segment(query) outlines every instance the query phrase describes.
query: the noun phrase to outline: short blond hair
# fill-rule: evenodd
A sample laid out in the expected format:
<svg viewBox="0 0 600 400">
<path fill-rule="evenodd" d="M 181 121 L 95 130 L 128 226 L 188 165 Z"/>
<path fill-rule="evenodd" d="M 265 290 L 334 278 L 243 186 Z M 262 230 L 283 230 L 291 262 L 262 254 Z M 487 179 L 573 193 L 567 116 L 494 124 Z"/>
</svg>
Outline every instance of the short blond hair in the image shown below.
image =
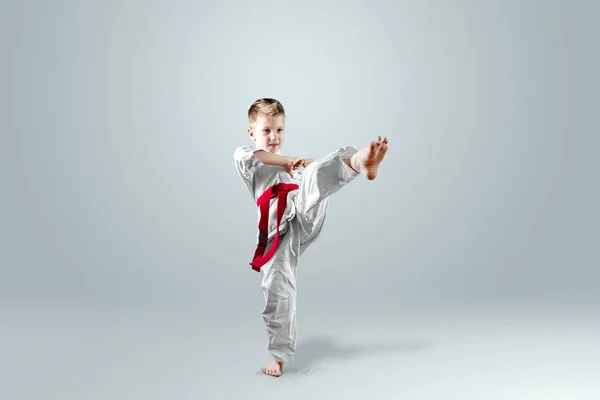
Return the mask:
<svg viewBox="0 0 600 400">
<path fill-rule="evenodd" d="M 262 98 L 255 101 L 251 106 L 248 111 L 248 118 L 250 125 L 253 125 L 256 121 L 259 114 L 275 117 L 281 115 L 285 118 L 285 111 L 283 105 L 278 100 L 271 98 Z"/>
</svg>

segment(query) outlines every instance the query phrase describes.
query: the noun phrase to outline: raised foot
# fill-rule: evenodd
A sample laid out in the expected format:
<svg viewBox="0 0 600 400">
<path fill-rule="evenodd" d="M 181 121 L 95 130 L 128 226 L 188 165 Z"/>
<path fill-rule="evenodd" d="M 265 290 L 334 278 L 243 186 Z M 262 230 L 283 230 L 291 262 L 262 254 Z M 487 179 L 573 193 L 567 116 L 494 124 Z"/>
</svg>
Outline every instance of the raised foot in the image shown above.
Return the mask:
<svg viewBox="0 0 600 400">
<path fill-rule="evenodd" d="M 377 141 L 372 141 L 369 147 L 365 149 L 365 153 L 359 162 L 360 172 L 369 180 L 375 179 L 378 173 L 378 169 L 381 162 L 384 158 L 388 148 L 388 141 L 387 137 L 382 138 L 379 136 Z"/>
<path fill-rule="evenodd" d="M 283 363 L 279 362 L 275 360 L 271 360 L 268 364 L 264 366 L 262 370 L 264 374 L 277 377 L 282 375 Z"/>
</svg>

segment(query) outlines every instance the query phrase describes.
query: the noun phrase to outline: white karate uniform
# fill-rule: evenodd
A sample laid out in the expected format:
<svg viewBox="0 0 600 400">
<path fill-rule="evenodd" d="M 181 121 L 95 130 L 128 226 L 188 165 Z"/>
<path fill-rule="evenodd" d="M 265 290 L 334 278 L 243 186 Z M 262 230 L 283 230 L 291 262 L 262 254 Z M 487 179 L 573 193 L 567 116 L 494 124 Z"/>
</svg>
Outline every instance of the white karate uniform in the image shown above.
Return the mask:
<svg viewBox="0 0 600 400">
<path fill-rule="evenodd" d="M 261 285 L 266 303 L 262 313 L 268 336 L 268 349 L 274 359 L 281 362 L 293 361 L 296 344 L 296 271 L 300 256 L 321 233 L 328 206 L 328 197 L 354 179 L 359 174 L 342 161 L 358 151 L 352 146 L 342 148 L 312 163 L 301 173 L 296 172 L 292 178 L 283 167 L 264 165 L 253 153 L 261 149 L 249 146 L 236 148 L 234 155 L 236 169 L 256 202 L 266 189 L 278 183 L 298 183 L 299 188 L 288 193 L 288 199 L 285 212 L 281 221 L 278 247 L 273 256 L 261 269 L 262 281 Z M 276 218 L 277 198 L 273 198 L 270 205 L 268 239 L 271 246 L 276 230 Z M 249 249 L 248 257 L 250 262 L 253 254 Z M 257 206 L 258 222 L 261 212 Z M 254 272 L 249 265 L 247 271 Z"/>
</svg>

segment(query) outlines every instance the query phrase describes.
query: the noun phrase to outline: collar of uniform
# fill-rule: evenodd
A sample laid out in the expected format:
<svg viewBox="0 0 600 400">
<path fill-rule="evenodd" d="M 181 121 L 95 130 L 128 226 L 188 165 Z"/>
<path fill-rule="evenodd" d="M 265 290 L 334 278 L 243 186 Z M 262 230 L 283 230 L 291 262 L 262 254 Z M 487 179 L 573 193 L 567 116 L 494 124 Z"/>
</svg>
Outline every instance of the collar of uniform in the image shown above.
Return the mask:
<svg viewBox="0 0 600 400">
<path fill-rule="evenodd" d="M 273 153 L 273 152 L 267 149 L 262 148 L 257 146 L 255 146 L 255 150 L 262 150 L 268 152 L 272 154 L 281 155 L 280 150 L 277 151 Z"/>
</svg>

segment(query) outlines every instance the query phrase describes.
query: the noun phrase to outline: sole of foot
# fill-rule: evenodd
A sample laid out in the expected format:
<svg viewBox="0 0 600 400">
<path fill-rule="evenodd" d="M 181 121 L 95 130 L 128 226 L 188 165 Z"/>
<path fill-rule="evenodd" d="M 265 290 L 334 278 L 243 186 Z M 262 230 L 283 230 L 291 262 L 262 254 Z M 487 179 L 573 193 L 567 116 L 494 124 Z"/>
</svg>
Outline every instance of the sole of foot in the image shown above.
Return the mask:
<svg viewBox="0 0 600 400">
<path fill-rule="evenodd" d="M 372 180 L 376 178 L 378 173 L 379 166 L 382 161 L 383 160 L 388 149 L 388 141 L 387 137 L 383 137 L 379 136 L 377 140 L 371 142 L 368 152 L 361 162 L 361 172 L 368 180 Z"/>
</svg>

